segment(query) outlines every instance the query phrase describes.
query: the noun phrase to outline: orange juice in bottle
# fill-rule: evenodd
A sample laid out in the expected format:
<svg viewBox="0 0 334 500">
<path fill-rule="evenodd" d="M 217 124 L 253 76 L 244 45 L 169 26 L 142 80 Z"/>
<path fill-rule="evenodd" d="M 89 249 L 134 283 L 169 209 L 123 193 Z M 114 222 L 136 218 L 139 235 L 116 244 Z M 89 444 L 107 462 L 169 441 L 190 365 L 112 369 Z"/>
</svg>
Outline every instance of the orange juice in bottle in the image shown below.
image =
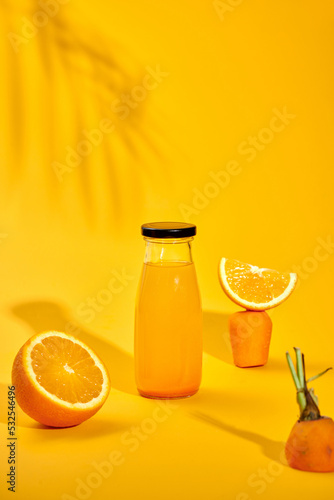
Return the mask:
<svg viewBox="0 0 334 500">
<path fill-rule="evenodd" d="M 177 398 L 191 396 L 197 392 L 201 381 L 202 359 L 202 314 L 200 297 L 195 270 L 191 254 L 191 243 L 196 232 L 196 226 L 190 224 L 162 222 L 143 224 L 142 231 L 146 245 L 145 258 L 137 295 L 135 322 L 135 366 L 137 389 L 142 396 L 153 398 Z"/>
</svg>

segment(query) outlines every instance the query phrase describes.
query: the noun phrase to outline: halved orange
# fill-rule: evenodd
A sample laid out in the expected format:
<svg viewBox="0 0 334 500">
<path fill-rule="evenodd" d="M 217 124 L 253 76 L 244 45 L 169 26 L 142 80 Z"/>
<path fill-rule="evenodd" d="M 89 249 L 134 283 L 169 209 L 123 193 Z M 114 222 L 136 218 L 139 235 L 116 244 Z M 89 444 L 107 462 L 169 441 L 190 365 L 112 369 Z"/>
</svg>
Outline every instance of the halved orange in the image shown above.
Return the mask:
<svg viewBox="0 0 334 500">
<path fill-rule="evenodd" d="M 248 310 L 254 310 L 256 311 L 270 309 L 280 304 L 288 298 L 294 290 L 297 280 L 297 273 L 283 273 L 273 270 L 265 268 L 261 268 L 232 259 L 222 258 L 219 265 L 219 277 L 222 288 L 227 295 L 232 301 Z"/>
<path fill-rule="evenodd" d="M 37 421 L 48 426 L 65 427 L 76 425 L 86 420 L 96 413 L 104 403 L 109 393 L 110 387 L 109 375 L 105 366 L 98 356 L 86 345 L 73 336 L 59 332 L 51 331 L 34 335 L 21 347 L 13 363 L 12 378 L 17 402 L 25 413 Z"/>
</svg>

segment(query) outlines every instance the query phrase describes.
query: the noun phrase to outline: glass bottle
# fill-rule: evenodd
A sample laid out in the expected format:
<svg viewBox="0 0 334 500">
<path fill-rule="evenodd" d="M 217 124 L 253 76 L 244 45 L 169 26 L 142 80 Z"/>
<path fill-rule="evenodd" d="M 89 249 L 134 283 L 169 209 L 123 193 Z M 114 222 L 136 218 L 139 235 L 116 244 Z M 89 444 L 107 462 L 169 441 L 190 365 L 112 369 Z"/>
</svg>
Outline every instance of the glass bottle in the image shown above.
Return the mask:
<svg viewBox="0 0 334 500">
<path fill-rule="evenodd" d="M 191 252 L 191 244 L 196 233 L 196 226 L 184 223 L 162 222 L 141 225 L 146 247 L 145 258 L 137 295 L 135 321 L 135 370 L 137 387 L 140 395 L 151 398 L 178 398 L 191 396 L 198 391 L 201 379 L 202 365 L 202 315 L 201 302 L 197 280 Z"/>
</svg>

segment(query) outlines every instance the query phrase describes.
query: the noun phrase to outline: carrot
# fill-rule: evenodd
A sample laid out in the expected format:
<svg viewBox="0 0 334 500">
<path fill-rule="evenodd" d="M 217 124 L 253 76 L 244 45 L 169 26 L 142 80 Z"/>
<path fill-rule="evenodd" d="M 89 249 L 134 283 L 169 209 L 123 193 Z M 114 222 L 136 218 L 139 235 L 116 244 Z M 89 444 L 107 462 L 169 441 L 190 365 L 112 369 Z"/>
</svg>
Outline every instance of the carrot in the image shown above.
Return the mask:
<svg viewBox="0 0 334 500">
<path fill-rule="evenodd" d="M 230 316 L 229 321 L 229 328 L 234 364 L 239 367 L 248 367 L 261 366 L 266 364 L 268 359 L 270 342 L 272 329 L 272 323 L 270 318 L 265 311 L 240 311 Z"/>
<path fill-rule="evenodd" d="M 314 380 L 327 372 L 330 368 L 306 381 L 304 356 L 301 352 L 299 348 L 294 348 L 296 355 L 296 370 L 288 352 L 286 354 L 288 363 L 297 391 L 297 399 L 300 410 L 300 417 L 293 427 L 289 436 L 285 449 L 285 453 L 288 464 L 293 468 L 305 471 L 318 472 L 334 472 L 334 423 L 331 418 L 321 416 L 318 406 L 318 399 L 315 395 L 313 389 L 308 389 L 307 382 Z"/>
</svg>

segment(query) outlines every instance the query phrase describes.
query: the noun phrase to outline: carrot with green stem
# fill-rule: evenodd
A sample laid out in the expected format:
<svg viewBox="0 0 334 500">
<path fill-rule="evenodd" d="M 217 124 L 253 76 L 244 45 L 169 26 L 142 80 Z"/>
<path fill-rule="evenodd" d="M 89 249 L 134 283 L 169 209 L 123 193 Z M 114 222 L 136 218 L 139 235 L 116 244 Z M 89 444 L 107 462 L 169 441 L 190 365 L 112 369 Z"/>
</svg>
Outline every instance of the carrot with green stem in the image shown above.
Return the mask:
<svg viewBox="0 0 334 500">
<path fill-rule="evenodd" d="M 306 379 L 304 354 L 302 354 L 299 348 L 294 348 L 296 356 L 296 369 L 293 363 L 290 354 L 286 353 L 287 360 L 297 391 L 297 400 L 300 410 L 300 417 L 292 429 L 285 447 L 285 453 L 289 465 L 293 468 L 305 471 L 318 472 L 334 472 L 334 421 L 328 417 L 321 416 L 318 406 L 318 399 L 315 395 L 313 389 L 308 389 L 307 383 L 317 379 L 332 368 L 329 368 L 307 380 Z"/>
</svg>

